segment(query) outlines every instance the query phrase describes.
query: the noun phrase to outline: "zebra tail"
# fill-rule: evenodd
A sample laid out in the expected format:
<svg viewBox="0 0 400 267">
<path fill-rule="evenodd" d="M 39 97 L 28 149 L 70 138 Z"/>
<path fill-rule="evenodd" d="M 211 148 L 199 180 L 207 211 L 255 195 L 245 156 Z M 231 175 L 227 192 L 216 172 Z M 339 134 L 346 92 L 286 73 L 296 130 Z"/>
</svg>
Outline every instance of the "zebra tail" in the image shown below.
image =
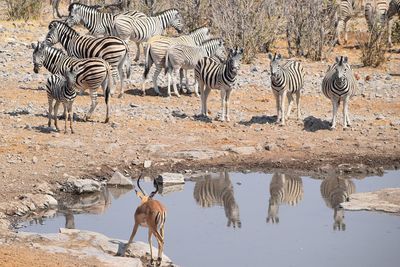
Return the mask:
<svg viewBox="0 0 400 267">
<path fill-rule="evenodd" d="M 130 79 L 131 73 L 131 62 L 129 57 L 129 53 L 126 53 L 124 59 L 124 67 L 126 68 L 125 72 L 126 70 L 126 78 L 129 79 Z"/>
<path fill-rule="evenodd" d="M 151 65 L 153 64 L 153 60 L 151 56 L 150 50 L 151 46 L 151 44 L 148 44 L 146 48 L 145 55 L 145 65 L 144 74 L 143 74 L 145 79 L 147 79 L 150 69 Z"/>
<path fill-rule="evenodd" d="M 107 84 L 106 89 L 104 93 L 105 99 L 105 103 L 108 105 L 109 100 L 111 92 L 112 84 L 112 72 L 111 67 L 108 63 L 106 73 Z"/>
</svg>

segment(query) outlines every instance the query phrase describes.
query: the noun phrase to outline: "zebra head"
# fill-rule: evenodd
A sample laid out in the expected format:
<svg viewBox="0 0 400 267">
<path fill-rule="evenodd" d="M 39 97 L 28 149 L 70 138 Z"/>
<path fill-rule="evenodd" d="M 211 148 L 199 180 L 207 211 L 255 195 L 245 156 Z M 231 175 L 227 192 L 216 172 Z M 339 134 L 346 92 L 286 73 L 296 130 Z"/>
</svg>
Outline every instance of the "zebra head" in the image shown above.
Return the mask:
<svg viewBox="0 0 400 267">
<path fill-rule="evenodd" d="M 35 73 L 39 73 L 40 68 L 43 66 L 43 63 L 45 59 L 45 55 L 44 50 L 46 46 L 44 43 L 38 41 L 37 44 L 32 43 L 31 46 L 33 49 L 33 63 L 34 67 L 33 70 Z"/>
<path fill-rule="evenodd" d="M 348 79 L 348 75 L 349 75 L 351 71 L 350 67 L 348 63 L 348 59 L 347 57 L 339 56 L 341 57 L 336 57 L 336 62 L 334 78 L 335 83 L 339 86 L 342 87 L 347 84 Z"/>
<path fill-rule="evenodd" d="M 81 4 L 76 3 L 72 3 L 69 7 L 68 9 L 69 11 L 69 15 L 67 19 L 65 21 L 69 27 L 71 27 L 78 24 L 82 21 L 82 15 L 83 9 L 85 6 Z"/>
<path fill-rule="evenodd" d="M 227 61 L 228 63 L 231 67 L 231 72 L 236 75 L 238 70 L 239 70 L 240 64 L 241 58 L 242 60 L 244 50 L 241 48 L 236 47 L 235 49 L 230 49 Z"/>
<path fill-rule="evenodd" d="M 49 31 L 45 39 L 44 43 L 51 46 L 59 42 L 63 43 L 68 42 L 71 38 L 75 36 L 79 36 L 77 32 L 68 26 L 65 22 L 59 21 L 51 21 L 48 27 Z"/>
<path fill-rule="evenodd" d="M 76 79 L 77 75 L 78 74 L 80 70 L 78 66 L 79 65 L 74 65 L 76 66 L 71 66 L 71 67 L 66 69 L 65 73 L 65 77 L 69 88 L 72 88 L 75 83 L 76 83 Z"/>
<path fill-rule="evenodd" d="M 276 54 L 276 53 L 272 56 L 271 52 L 267 55 L 271 62 L 270 63 L 271 78 L 272 80 L 276 80 L 280 78 L 281 77 L 281 73 L 282 71 L 280 63 L 282 58 L 281 55 L 282 54 Z"/>
<path fill-rule="evenodd" d="M 174 9 L 171 10 L 172 14 L 172 15 L 169 22 L 169 25 L 177 30 L 178 33 L 181 33 L 184 25 L 183 24 L 183 18 L 181 14 L 180 14 L 178 10 Z"/>
</svg>

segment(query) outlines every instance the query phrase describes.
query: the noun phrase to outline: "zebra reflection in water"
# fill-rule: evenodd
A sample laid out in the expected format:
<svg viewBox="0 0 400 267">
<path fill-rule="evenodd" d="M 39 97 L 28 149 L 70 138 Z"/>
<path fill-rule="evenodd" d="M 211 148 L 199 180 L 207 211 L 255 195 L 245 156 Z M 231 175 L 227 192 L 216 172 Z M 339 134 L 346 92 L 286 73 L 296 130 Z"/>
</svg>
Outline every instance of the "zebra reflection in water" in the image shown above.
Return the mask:
<svg viewBox="0 0 400 267">
<path fill-rule="evenodd" d="M 297 205 L 303 198 L 304 192 L 303 188 L 302 179 L 298 176 L 280 173 L 274 173 L 270 183 L 270 194 L 268 210 L 268 214 L 265 222 L 279 223 L 279 206 L 283 204 L 287 204 L 293 206 Z"/>
<path fill-rule="evenodd" d="M 326 205 L 330 208 L 334 210 L 334 219 L 333 230 L 340 230 L 344 231 L 346 228 L 344 221 L 344 209 L 340 204 L 344 202 L 349 201 L 349 196 L 355 192 L 355 186 L 352 180 L 339 177 L 327 177 L 321 184 L 320 188 L 321 194 L 325 201 Z"/>
<path fill-rule="evenodd" d="M 228 220 L 227 225 L 228 227 L 233 226 L 232 228 L 241 227 L 241 223 L 240 219 L 239 208 L 235 200 L 233 186 L 229 176 L 228 172 L 224 171 L 226 172 L 221 172 L 218 178 L 212 178 L 211 175 L 206 175 L 204 179 L 196 182 L 194 189 L 194 194 L 193 194 L 197 204 L 202 207 L 223 206 L 225 211 L 225 214 Z"/>
</svg>

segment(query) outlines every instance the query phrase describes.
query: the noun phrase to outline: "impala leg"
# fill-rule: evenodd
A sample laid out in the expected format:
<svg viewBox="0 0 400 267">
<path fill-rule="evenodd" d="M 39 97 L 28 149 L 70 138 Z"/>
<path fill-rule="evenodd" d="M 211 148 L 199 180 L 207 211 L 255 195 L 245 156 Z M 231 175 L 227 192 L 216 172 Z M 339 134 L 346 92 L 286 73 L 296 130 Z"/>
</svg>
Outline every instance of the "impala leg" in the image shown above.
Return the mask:
<svg viewBox="0 0 400 267">
<path fill-rule="evenodd" d="M 150 264 L 153 265 L 153 257 L 152 242 L 151 238 L 152 236 L 152 232 L 153 232 L 149 226 L 148 236 L 148 240 L 150 248 L 150 255 L 151 257 Z"/>
<path fill-rule="evenodd" d="M 135 236 L 138 229 L 139 224 L 135 222 L 135 224 L 132 231 L 131 235 L 128 242 L 125 247 L 121 255 L 122 256 L 124 257 L 126 253 L 126 251 L 129 246 L 132 242 L 134 237 Z"/>
<path fill-rule="evenodd" d="M 56 100 L 54 107 L 54 122 L 56 130 L 59 131 L 57 117 L 58 109 L 60 102 L 61 101 Z"/>
<path fill-rule="evenodd" d="M 162 235 L 157 231 L 154 231 L 153 233 L 155 236 L 157 240 L 158 244 L 158 252 L 157 265 L 160 266 L 162 261 L 162 256 L 164 244 L 164 240 Z"/>
</svg>

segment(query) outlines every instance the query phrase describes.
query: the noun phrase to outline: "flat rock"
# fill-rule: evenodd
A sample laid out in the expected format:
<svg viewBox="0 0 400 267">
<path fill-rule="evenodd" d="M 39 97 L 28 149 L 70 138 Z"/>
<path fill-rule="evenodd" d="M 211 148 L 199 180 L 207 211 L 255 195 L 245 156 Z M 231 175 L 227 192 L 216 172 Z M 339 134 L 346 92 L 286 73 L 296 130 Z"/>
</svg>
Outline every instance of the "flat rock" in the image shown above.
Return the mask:
<svg viewBox="0 0 400 267">
<path fill-rule="evenodd" d="M 183 184 L 185 183 L 183 174 L 177 173 L 166 173 L 168 172 L 160 174 L 156 179 L 156 182 L 163 185 L 168 184 Z"/>
<path fill-rule="evenodd" d="M 351 194 L 350 201 L 340 204 L 347 210 L 352 210 L 356 211 L 361 210 L 376 211 L 380 211 L 392 213 L 396 213 L 400 214 L 400 188 L 388 188 L 372 192 L 360 193 Z"/>
<path fill-rule="evenodd" d="M 257 151 L 255 147 L 234 147 L 230 148 L 230 151 L 240 155 L 250 155 L 256 153 Z"/>
<path fill-rule="evenodd" d="M 171 156 L 174 158 L 190 159 L 197 160 L 203 160 L 221 157 L 227 154 L 229 152 L 224 151 L 210 150 L 182 150 L 184 151 L 180 151 L 172 153 L 164 154 L 166 157 L 170 158 Z"/>
<path fill-rule="evenodd" d="M 127 177 L 123 175 L 123 174 L 118 171 L 116 171 L 111 178 L 107 183 L 109 185 L 126 186 L 133 187 L 132 177 Z"/>
<path fill-rule="evenodd" d="M 73 192 L 78 194 L 89 193 L 98 192 L 101 190 L 102 186 L 99 182 L 89 179 L 77 179 L 73 177 L 70 177 L 64 186 L 65 191 L 69 192 Z"/>
</svg>

